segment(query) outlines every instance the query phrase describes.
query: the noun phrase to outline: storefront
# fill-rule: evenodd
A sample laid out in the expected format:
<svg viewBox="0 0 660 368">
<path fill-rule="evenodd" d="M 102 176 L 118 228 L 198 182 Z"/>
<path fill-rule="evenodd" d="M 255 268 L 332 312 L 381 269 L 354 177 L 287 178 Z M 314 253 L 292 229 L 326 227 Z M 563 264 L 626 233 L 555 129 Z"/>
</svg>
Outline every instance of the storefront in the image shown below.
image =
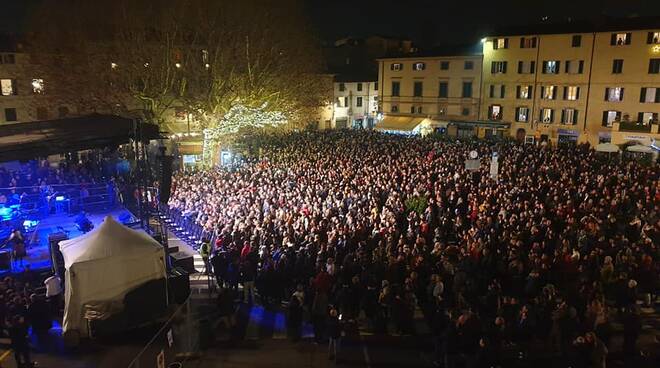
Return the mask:
<svg viewBox="0 0 660 368">
<path fill-rule="evenodd" d="M 558 129 L 558 138 L 557 143 L 560 145 L 576 145 L 580 134 L 578 131 L 562 129 Z"/>
</svg>

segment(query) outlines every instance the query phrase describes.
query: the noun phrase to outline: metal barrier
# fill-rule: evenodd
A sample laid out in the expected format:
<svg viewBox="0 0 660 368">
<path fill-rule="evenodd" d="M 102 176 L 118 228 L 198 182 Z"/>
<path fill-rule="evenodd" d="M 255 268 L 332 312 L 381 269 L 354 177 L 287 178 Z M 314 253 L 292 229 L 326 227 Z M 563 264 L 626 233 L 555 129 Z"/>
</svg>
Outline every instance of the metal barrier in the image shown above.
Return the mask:
<svg viewBox="0 0 660 368">
<path fill-rule="evenodd" d="M 199 356 L 203 339 L 205 339 L 204 333 L 211 331 L 210 323 L 196 310 L 190 295 L 187 300 L 179 306 L 158 331 L 133 359 L 129 364 L 127 368 L 164 367 L 185 367 L 187 362 Z"/>
<path fill-rule="evenodd" d="M 212 232 L 205 230 L 201 225 L 197 224 L 192 215 L 187 215 L 178 209 L 165 206 L 168 219 L 168 224 L 171 230 L 181 239 L 187 242 L 196 250 L 198 250 L 202 240 L 206 238 L 213 243 L 215 240 L 215 236 Z"/>
</svg>

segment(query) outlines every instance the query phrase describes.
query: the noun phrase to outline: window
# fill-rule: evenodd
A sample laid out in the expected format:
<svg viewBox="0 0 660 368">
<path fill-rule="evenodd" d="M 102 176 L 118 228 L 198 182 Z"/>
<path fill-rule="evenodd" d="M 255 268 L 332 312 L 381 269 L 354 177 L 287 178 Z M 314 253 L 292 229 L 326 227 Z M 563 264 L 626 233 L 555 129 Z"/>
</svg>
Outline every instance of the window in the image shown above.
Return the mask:
<svg viewBox="0 0 660 368">
<path fill-rule="evenodd" d="M 14 79 L 0 79 L 0 93 L 4 96 L 17 95 L 17 91 L 16 82 Z"/>
<path fill-rule="evenodd" d="M 464 62 L 464 69 L 467 70 L 473 70 L 474 66 L 474 62 L 469 60 Z"/>
<path fill-rule="evenodd" d="M 603 112 L 603 118 L 602 125 L 610 128 L 615 121 L 620 121 L 621 119 L 621 112 L 619 111 L 609 110 Z"/>
<path fill-rule="evenodd" d="M 655 122 L 657 123 L 658 119 L 658 113 L 654 112 L 639 112 L 638 115 L 638 122 L 639 122 L 645 125 L 648 125 Z"/>
<path fill-rule="evenodd" d="M 582 74 L 583 72 L 584 65 L 584 61 L 582 60 L 567 60 L 565 63 L 565 72 L 568 74 Z"/>
<path fill-rule="evenodd" d="M 611 45 L 618 45 L 616 46 L 625 45 L 629 45 L 631 42 L 631 33 L 614 33 L 612 34 L 611 35 Z"/>
<path fill-rule="evenodd" d="M 491 65 L 491 74 L 505 74 L 506 72 L 507 66 L 507 62 L 505 61 L 493 61 Z"/>
<path fill-rule="evenodd" d="M 440 64 L 440 69 L 443 70 L 448 70 L 449 68 L 449 63 L 450 65 L 449 61 L 441 61 Z"/>
<path fill-rule="evenodd" d="M 392 113 L 396 113 L 400 110 L 398 110 L 398 105 L 391 105 L 391 111 Z"/>
<path fill-rule="evenodd" d="M 439 82 L 439 92 L 438 97 L 441 98 L 447 98 L 448 96 L 448 82 L 444 81 L 440 81 L 442 82 Z"/>
<path fill-rule="evenodd" d="M 414 84 L 413 96 L 416 97 L 422 97 L 423 91 L 423 82 L 419 81 L 415 81 Z"/>
<path fill-rule="evenodd" d="M 505 85 L 496 85 L 492 84 L 494 85 L 490 85 L 490 92 L 489 94 L 490 98 L 504 98 L 505 96 Z"/>
<path fill-rule="evenodd" d="M 493 40 L 493 47 L 495 50 L 498 49 L 507 49 L 508 47 L 508 38 L 498 38 Z"/>
<path fill-rule="evenodd" d="M 338 97 L 337 100 L 337 107 L 339 107 L 343 108 L 348 107 L 348 97 L 344 96 L 342 97 Z"/>
<path fill-rule="evenodd" d="M 47 120 L 48 118 L 48 110 L 44 107 L 37 107 L 36 111 L 37 119 L 38 120 Z"/>
<path fill-rule="evenodd" d="M 532 86 L 526 85 L 522 86 L 518 85 L 520 86 L 517 86 L 517 98 L 520 99 L 531 99 L 532 97 Z"/>
<path fill-rule="evenodd" d="M 339 91 L 341 92 L 345 91 L 345 84 L 343 83 L 339 83 Z"/>
<path fill-rule="evenodd" d="M 378 91 L 379 85 L 378 87 L 378 82 L 375 82 L 374 85 L 374 90 L 377 91 Z"/>
<path fill-rule="evenodd" d="M 411 111 L 410 109 L 411 114 L 422 114 L 423 108 L 422 110 L 422 106 L 417 106 L 413 105 L 412 107 L 411 105 Z"/>
<path fill-rule="evenodd" d="M 543 61 L 543 73 L 546 74 L 558 74 L 559 70 L 560 62 L 556 60 L 551 60 L 547 61 Z"/>
<path fill-rule="evenodd" d="M 536 48 L 537 41 L 536 37 L 521 37 L 520 42 L 520 48 Z"/>
<path fill-rule="evenodd" d="M 363 97 L 358 96 L 357 98 L 356 96 L 356 107 L 362 107 L 363 105 Z"/>
<path fill-rule="evenodd" d="M 580 47 L 581 45 L 582 36 L 580 35 L 573 35 L 572 37 L 571 46 L 574 47 Z"/>
<path fill-rule="evenodd" d="M 462 85 L 462 97 L 465 98 L 471 98 L 472 96 L 472 86 L 473 82 L 471 81 L 464 81 Z"/>
<path fill-rule="evenodd" d="M 32 89 L 34 94 L 42 94 L 44 91 L 44 84 L 43 79 L 33 79 L 32 82 Z"/>
<path fill-rule="evenodd" d="M 13 122 L 17 121 L 17 113 L 15 108 L 5 108 L 5 121 L 9 122 Z"/>
<path fill-rule="evenodd" d="M 362 91 L 363 89 L 362 83 L 357 83 L 357 91 Z"/>
<path fill-rule="evenodd" d="M 470 109 L 466 107 L 463 107 L 461 113 L 462 116 L 469 116 L 470 114 Z"/>
<path fill-rule="evenodd" d="M 650 59 L 649 64 L 649 74 L 656 74 L 660 73 L 660 58 L 653 58 L 655 59 Z"/>
<path fill-rule="evenodd" d="M 579 99 L 579 95 L 580 89 L 578 86 L 565 86 L 564 89 L 564 100 L 574 101 Z"/>
<path fill-rule="evenodd" d="M 3 54 L 5 55 L 0 55 L 0 64 L 15 64 L 15 54 Z"/>
<path fill-rule="evenodd" d="M 622 73 L 623 69 L 623 59 L 615 59 L 613 60 L 612 73 L 614 74 L 618 74 Z"/>
<path fill-rule="evenodd" d="M 660 87 L 644 87 L 642 88 L 641 89 L 640 98 L 640 102 L 645 103 L 660 103 Z"/>
<path fill-rule="evenodd" d="M 552 123 L 554 120 L 554 110 L 549 108 L 542 108 L 540 114 L 540 119 L 542 123 Z"/>
<path fill-rule="evenodd" d="M 413 64 L 413 70 L 418 71 L 426 70 L 425 69 L 425 63 L 421 62 L 417 62 Z"/>
<path fill-rule="evenodd" d="M 660 32 L 648 32 L 647 41 L 648 44 L 660 44 Z"/>
<path fill-rule="evenodd" d="M 606 88 L 605 91 L 605 101 L 614 102 L 619 102 L 623 101 L 624 89 L 625 88 L 619 87 L 616 87 L 612 88 Z"/>
<path fill-rule="evenodd" d="M 393 81 L 392 84 L 392 96 L 398 97 L 399 95 L 400 97 L 400 82 L 398 81 Z"/>
<path fill-rule="evenodd" d="M 563 124 L 567 124 L 572 125 L 577 124 L 578 112 L 576 109 L 568 108 L 562 110 L 561 123 Z"/>
<path fill-rule="evenodd" d="M 391 66 L 391 70 L 394 71 L 399 71 L 403 69 L 403 64 L 401 63 L 392 63 Z"/>
<path fill-rule="evenodd" d="M 519 61 L 518 64 L 518 74 L 531 74 L 535 73 L 535 61 Z"/>
<path fill-rule="evenodd" d="M 517 107 L 516 110 L 516 117 L 515 117 L 517 122 L 527 122 L 528 120 L 529 112 L 529 108 L 527 107 Z"/>
<path fill-rule="evenodd" d="M 501 120 L 502 118 L 502 106 L 500 105 L 493 105 L 489 106 L 489 116 L 491 120 Z"/>
<path fill-rule="evenodd" d="M 446 107 L 439 106 L 438 109 L 438 115 L 442 116 L 446 115 Z"/>
<path fill-rule="evenodd" d="M 541 99 L 552 100 L 556 99 L 556 90 L 557 90 L 556 86 L 542 86 L 541 89 Z"/>
</svg>

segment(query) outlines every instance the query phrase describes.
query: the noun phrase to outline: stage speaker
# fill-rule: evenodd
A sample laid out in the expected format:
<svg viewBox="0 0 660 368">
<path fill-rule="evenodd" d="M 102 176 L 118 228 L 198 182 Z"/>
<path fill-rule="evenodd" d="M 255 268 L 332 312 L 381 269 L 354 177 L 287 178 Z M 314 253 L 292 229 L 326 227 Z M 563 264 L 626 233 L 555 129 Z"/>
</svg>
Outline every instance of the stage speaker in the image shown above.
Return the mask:
<svg viewBox="0 0 660 368">
<path fill-rule="evenodd" d="M 179 267 L 189 273 L 195 273 L 196 271 L 194 267 L 194 261 L 192 256 L 187 254 L 183 252 L 178 252 L 170 254 L 172 267 Z"/>
<path fill-rule="evenodd" d="M 189 273 L 181 267 L 174 267 L 170 272 L 168 279 L 168 285 L 170 293 L 170 301 L 174 302 L 178 304 L 183 304 L 190 295 L 190 286 Z"/>
<path fill-rule="evenodd" d="M 59 248 L 59 242 L 65 240 L 69 239 L 65 233 L 61 232 L 57 232 L 55 233 L 51 233 L 48 237 L 48 241 L 51 258 L 52 271 L 58 274 L 63 280 L 65 269 L 64 264 L 64 260 Z"/>
<path fill-rule="evenodd" d="M 9 250 L 3 250 L 1 251 L 0 252 L 0 271 L 7 271 L 11 270 L 11 251 Z"/>
<path fill-rule="evenodd" d="M 159 199 L 160 203 L 168 203 L 171 192 L 172 176 L 172 170 L 173 156 L 169 155 L 165 155 L 161 157 L 161 177 L 160 184 Z"/>
</svg>

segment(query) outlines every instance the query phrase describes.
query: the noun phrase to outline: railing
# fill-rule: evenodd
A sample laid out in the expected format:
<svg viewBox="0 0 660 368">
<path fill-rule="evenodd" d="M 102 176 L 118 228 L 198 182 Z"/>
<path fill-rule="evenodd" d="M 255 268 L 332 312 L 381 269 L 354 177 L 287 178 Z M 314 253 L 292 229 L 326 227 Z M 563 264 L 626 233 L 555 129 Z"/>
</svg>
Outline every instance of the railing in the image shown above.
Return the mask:
<svg viewBox="0 0 660 368">
<path fill-rule="evenodd" d="M 213 244 L 215 241 L 215 236 L 213 232 L 205 230 L 201 225 L 197 224 L 195 220 L 196 216 L 196 213 L 188 214 L 177 209 L 164 206 L 165 210 L 167 212 L 168 218 L 172 221 L 170 224 L 171 229 L 178 237 L 187 242 L 197 251 L 202 239 L 206 238 Z"/>
<path fill-rule="evenodd" d="M 651 132 L 652 126 L 652 124 L 646 124 L 639 122 L 619 122 L 619 131 L 643 132 L 647 133 Z"/>
</svg>

